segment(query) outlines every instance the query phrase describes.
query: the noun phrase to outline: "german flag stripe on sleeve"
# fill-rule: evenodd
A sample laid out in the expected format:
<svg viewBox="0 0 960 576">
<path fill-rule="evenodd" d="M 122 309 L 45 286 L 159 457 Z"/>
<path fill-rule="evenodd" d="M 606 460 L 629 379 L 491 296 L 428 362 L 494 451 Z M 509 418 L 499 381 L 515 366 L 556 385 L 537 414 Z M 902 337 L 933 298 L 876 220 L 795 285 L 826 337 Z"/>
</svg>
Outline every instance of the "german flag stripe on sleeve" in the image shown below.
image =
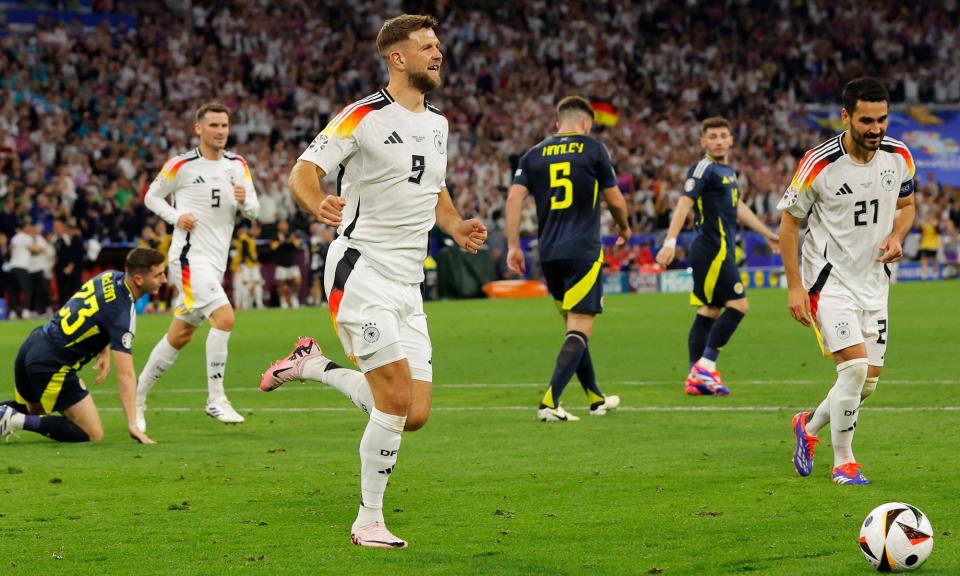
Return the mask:
<svg viewBox="0 0 960 576">
<path fill-rule="evenodd" d="M 801 160 L 790 185 L 791 189 L 802 190 L 808 190 L 822 170 L 845 154 L 840 140 L 841 136 L 832 139 L 807 152 Z"/>
<path fill-rule="evenodd" d="M 356 128 L 367 114 L 384 107 L 391 102 L 383 91 L 378 92 L 344 108 L 324 129 L 320 134 L 342 138 L 352 135 Z"/>
<path fill-rule="evenodd" d="M 883 137 L 880 148 L 884 151 L 901 155 L 905 161 L 908 171 L 911 176 L 915 174 L 915 165 L 912 156 L 907 147 L 904 143 L 889 137 Z"/>
</svg>

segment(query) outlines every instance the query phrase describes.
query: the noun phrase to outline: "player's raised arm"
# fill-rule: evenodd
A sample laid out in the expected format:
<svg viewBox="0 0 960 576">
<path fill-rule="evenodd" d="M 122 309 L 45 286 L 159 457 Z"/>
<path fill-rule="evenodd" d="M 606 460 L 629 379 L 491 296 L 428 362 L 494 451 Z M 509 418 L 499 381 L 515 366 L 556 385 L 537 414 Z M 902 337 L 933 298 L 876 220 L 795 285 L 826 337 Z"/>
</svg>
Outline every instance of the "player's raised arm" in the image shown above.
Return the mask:
<svg viewBox="0 0 960 576">
<path fill-rule="evenodd" d="M 447 189 L 444 185 L 441 189 L 436 209 L 436 224 L 444 232 L 452 237 L 457 244 L 472 254 L 476 254 L 487 238 L 487 230 L 483 223 L 477 219 L 463 220 L 458 213 Z"/>
<path fill-rule="evenodd" d="M 113 350 L 113 358 L 116 365 L 119 394 L 123 410 L 127 420 L 129 435 L 142 444 L 156 444 L 147 435 L 139 430 L 136 421 L 135 403 L 137 382 L 132 355 L 118 350 Z"/>
<path fill-rule="evenodd" d="M 788 285 L 788 307 L 792 317 L 805 326 L 811 326 L 811 314 L 808 294 L 803 286 L 800 273 L 798 243 L 800 219 L 787 211 L 783 211 L 781 215 L 780 233 L 779 238 L 782 258 Z"/>
<path fill-rule="evenodd" d="M 656 256 L 656 262 L 665 269 L 674 261 L 677 239 L 682 228 L 693 205 L 693 199 L 685 195 L 681 195 L 677 202 L 671 222 L 662 247 L 658 252 Z"/>
<path fill-rule="evenodd" d="M 737 214 L 738 220 L 748 228 L 762 235 L 775 254 L 780 251 L 778 235 L 771 230 L 759 219 L 750 207 L 740 200 L 737 206 Z"/>
<path fill-rule="evenodd" d="M 523 203 L 529 192 L 526 186 L 514 183 L 510 187 L 506 204 L 506 217 L 505 231 L 508 243 L 508 251 L 507 262 L 509 269 L 520 275 L 525 275 L 525 260 L 520 241 L 520 225 Z"/>
</svg>

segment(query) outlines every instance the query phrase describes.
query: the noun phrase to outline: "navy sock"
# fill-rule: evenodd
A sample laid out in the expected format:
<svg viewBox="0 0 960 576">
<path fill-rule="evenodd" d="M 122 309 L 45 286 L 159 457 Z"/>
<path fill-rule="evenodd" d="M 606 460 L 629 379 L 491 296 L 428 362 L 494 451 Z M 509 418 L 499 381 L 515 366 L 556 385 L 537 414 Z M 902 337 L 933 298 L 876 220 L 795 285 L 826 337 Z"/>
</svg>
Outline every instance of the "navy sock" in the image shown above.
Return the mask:
<svg viewBox="0 0 960 576">
<path fill-rule="evenodd" d="M 710 360 L 716 360 L 719 354 L 719 350 L 727 344 L 741 321 L 745 315 L 737 309 L 727 307 L 722 313 L 716 321 L 709 334 L 703 356 Z"/>
<path fill-rule="evenodd" d="M 559 399 L 564 389 L 573 375 L 577 370 L 587 346 L 587 336 L 581 332 L 570 330 L 567 334 L 556 361 L 556 366 L 547 391 L 540 406 L 554 408 L 559 407 Z"/>
<path fill-rule="evenodd" d="M 585 347 L 580 363 L 576 371 L 577 376 L 592 408 L 604 402 L 604 396 L 597 386 L 596 379 L 589 348 Z"/>
<path fill-rule="evenodd" d="M 34 415 L 25 415 L 24 430 L 35 432 L 57 441 L 64 442 L 85 442 L 89 441 L 89 437 L 86 432 L 67 418 L 60 416 L 48 416 L 42 417 Z"/>
<path fill-rule="evenodd" d="M 688 336 L 688 345 L 689 363 L 691 367 L 703 355 L 709 333 L 716 319 L 699 314 L 696 314 Z"/>
</svg>

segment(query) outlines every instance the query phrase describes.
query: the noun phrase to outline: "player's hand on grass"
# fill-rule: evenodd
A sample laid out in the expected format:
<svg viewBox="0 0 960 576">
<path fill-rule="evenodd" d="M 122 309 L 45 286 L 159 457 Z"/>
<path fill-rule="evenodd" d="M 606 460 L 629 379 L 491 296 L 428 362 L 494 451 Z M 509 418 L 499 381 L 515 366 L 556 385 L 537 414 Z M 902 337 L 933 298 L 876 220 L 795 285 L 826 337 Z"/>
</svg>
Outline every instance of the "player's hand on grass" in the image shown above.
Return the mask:
<svg viewBox="0 0 960 576">
<path fill-rule="evenodd" d="M 809 297 L 807 293 L 802 287 L 789 288 L 788 303 L 789 311 L 792 317 L 803 325 L 808 327 L 812 325 Z"/>
<path fill-rule="evenodd" d="M 176 224 L 177 227 L 183 230 L 188 232 L 192 231 L 195 227 L 198 221 L 197 217 L 191 213 L 183 213 L 179 218 Z"/>
<path fill-rule="evenodd" d="M 511 248 L 508 250 L 507 261 L 508 268 L 515 273 L 524 277 L 526 271 L 525 262 L 525 256 L 523 252 L 520 248 Z"/>
<path fill-rule="evenodd" d="M 675 247 L 663 246 L 658 252 L 656 256 L 656 261 L 665 271 L 674 260 L 676 251 Z"/>
<path fill-rule="evenodd" d="M 484 243 L 487 237 L 487 230 L 481 221 L 474 219 L 461 221 L 451 235 L 457 244 L 472 254 L 477 254 L 479 249 Z"/>
<path fill-rule="evenodd" d="M 886 264 L 897 262 L 902 258 L 902 247 L 900 242 L 895 236 L 888 236 L 881 244 L 879 248 L 882 253 L 877 259 L 877 261 Z"/>
<path fill-rule="evenodd" d="M 98 373 L 94 380 L 94 384 L 99 384 L 106 378 L 110 370 L 110 356 L 108 352 L 104 350 L 98 357 L 93 366 L 94 369 L 98 371 Z"/>
<path fill-rule="evenodd" d="M 128 424 L 128 432 L 131 438 L 132 438 L 141 444 L 156 444 L 156 442 L 150 438 L 144 433 L 137 428 L 135 424 Z"/>
<path fill-rule="evenodd" d="M 342 212 L 345 205 L 345 200 L 341 197 L 333 195 L 328 195 L 321 201 L 317 215 L 318 219 L 324 224 L 331 226 L 338 227 L 342 221 Z"/>
</svg>

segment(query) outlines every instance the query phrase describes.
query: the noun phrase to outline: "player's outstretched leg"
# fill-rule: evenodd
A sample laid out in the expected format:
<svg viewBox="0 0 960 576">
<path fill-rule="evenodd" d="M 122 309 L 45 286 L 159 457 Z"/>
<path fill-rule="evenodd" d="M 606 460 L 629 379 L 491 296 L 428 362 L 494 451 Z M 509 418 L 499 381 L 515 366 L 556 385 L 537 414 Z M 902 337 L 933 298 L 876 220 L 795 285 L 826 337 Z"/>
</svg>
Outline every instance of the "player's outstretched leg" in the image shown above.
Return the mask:
<svg viewBox="0 0 960 576">
<path fill-rule="evenodd" d="M 324 355 L 320 346 L 312 337 L 300 338 L 289 355 L 277 361 L 264 373 L 260 383 L 261 390 L 269 392 L 279 387 L 285 382 L 310 380 L 322 382 L 334 388 L 348 397 L 362 411 L 369 414 L 375 405 L 368 381 L 361 372 L 339 366 Z"/>
<path fill-rule="evenodd" d="M 549 422 L 576 421 L 580 419 L 571 414 L 560 406 L 559 399 L 564 389 L 579 366 L 587 345 L 588 337 L 584 333 L 577 330 L 569 330 L 557 358 L 554 372 L 547 390 L 538 409 L 538 417 L 540 421 Z"/>
<path fill-rule="evenodd" d="M 730 391 L 722 382 L 716 364 L 721 348 L 727 344 L 745 315 L 744 311 L 728 305 L 713 324 L 709 332 L 703 354 L 693 365 L 689 374 L 685 387 L 685 393 L 693 395 L 727 395 Z M 745 298 L 734 302 L 742 302 L 745 310 Z"/>
<path fill-rule="evenodd" d="M 584 350 L 581 360 L 576 372 L 578 378 L 587 396 L 590 405 L 589 412 L 590 416 L 602 416 L 615 409 L 620 406 L 620 400 L 619 396 L 613 395 L 604 395 L 600 390 L 596 382 L 596 377 L 588 345 Z"/>
<path fill-rule="evenodd" d="M 166 333 L 155 346 L 151 352 L 147 362 L 138 378 L 136 398 L 136 423 L 141 432 L 146 432 L 147 425 L 145 420 L 146 402 L 147 396 L 154 385 L 165 372 L 177 359 L 179 350 L 171 345 Z"/>
</svg>

